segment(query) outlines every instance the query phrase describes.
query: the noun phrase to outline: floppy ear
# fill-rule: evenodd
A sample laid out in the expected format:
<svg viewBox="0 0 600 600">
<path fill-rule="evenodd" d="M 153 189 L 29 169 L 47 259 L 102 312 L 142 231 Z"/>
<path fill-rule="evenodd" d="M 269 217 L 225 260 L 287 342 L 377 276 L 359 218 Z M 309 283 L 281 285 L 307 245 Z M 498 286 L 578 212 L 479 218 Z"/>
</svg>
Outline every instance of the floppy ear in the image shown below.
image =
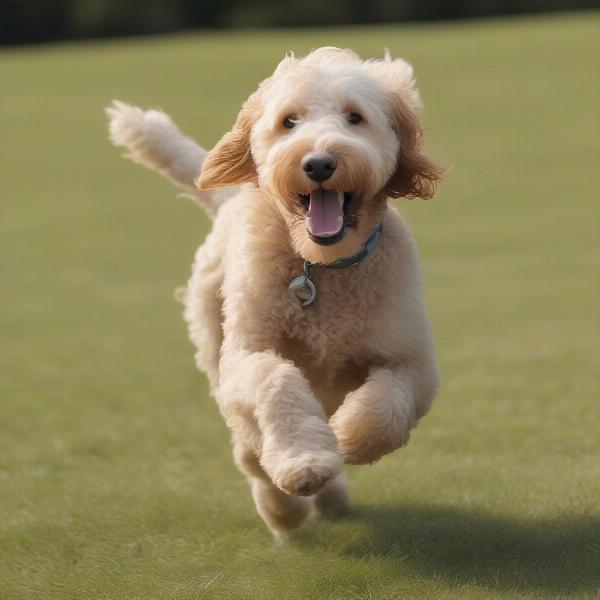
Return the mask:
<svg viewBox="0 0 600 600">
<path fill-rule="evenodd" d="M 225 134 L 219 141 L 208 153 L 202 165 L 201 173 L 195 183 L 196 187 L 201 190 L 208 190 L 224 186 L 240 184 L 257 180 L 257 170 L 251 152 L 250 138 L 252 126 L 259 114 L 259 101 L 256 93 L 248 98 L 241 110 L 231 131 Z"/>
<path fill-rule="evenodd" d="M 388 52 L 383 60 L 371 63 L 371 67 L 387 90 L 393 128 L 400 143 L 397 159 L 396 169 L 386 186 L 386 192 L 391 198 L 405 197 L 431 198 L 434 194 L 438 183 L 441 179 L 444 169 L 432 161 L 423 151 L 423 132 L 417 116 L 417 111 L 421 106 L 421 102 L 414 78 L 412 66 L 402 59 L 392 60 Z"/>
<path fill-rule="evenodd" d="M 403 197 L 412 198 L 431 198 L 434 194 L 438 183 L 442 177 L 444 168 L 432 161 L 423 151 L 422 129 L 414 111 L 406 105 L 402 98 L 397 97 L 392 99 L 393 105 L 393 126 L 399 139 L 400 145 L 397 157 L 396 169 L 386 186 L 387 194 L 393 198 Z"/>
</svg>

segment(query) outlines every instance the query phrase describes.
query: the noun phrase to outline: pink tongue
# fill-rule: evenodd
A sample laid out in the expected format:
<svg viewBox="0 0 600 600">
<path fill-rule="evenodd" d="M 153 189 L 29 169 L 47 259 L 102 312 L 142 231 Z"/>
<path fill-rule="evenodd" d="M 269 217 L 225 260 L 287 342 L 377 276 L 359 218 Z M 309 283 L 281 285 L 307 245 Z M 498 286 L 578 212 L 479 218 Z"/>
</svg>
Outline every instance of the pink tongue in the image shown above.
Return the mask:
<svg viewBox="0 0 600 600">
<path fill-rule="evenodd" d="M 324 190 L 319 188 L 310 193 L 310 200 L 308 212 L 306 214 L 306 224 L 309 231 L 312 235 L 319 237 L 330 237 L 338 233 L 343 225 L 343 209 L 338 200 L 339 193 L 331 190 Z"/>
</svg>

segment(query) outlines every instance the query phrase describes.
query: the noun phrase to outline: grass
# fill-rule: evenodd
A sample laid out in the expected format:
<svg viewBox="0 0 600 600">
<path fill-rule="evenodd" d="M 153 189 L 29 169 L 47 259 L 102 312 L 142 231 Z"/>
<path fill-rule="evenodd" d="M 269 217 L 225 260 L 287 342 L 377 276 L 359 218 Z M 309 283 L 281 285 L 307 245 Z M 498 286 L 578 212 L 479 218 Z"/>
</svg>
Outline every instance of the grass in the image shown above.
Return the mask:
<svg viewBox="0 0 600 600">
<path fill-rule="evenodd" d="M 598 144 L 600 99 L 598 13 L 462 24 L 297 31 L 202 34 L 3 50 L 0 56 L 1 205 L 0 210 L 1 377 L 0 382 L 0 596 L 1 600 L 107 599 L 383 599 L 600 598 L 600 428 L 598 360 L 600 346 L 598 301 L 600 286 Z M 166 109 L 192 134 L 209 146 L 232 122 L 240 103 L 289 47 L 300 53 L 325 44 L 351 46 L 364 55 L 380 55 L 384 46 L 414 62 L 427 107 L 424 115 L 430 151 L 454 165 L 436 200 L 399 202 L 420 243 L 429 308 L 446 383 L 443 392 L 407 447 L 373 466 L 350 470 L 354 509 L 347 519 L 313 522 L 282 547 L 275 547 L 253 508 L 246 485 L 231 464 L 228 436 L 203 377 L 193 369 L 192 352 L 172 290 L 187 279 L 193 251 L 210 226 L 205 217 L 161 179 L 121 160 L 107 141 L 102 108 L 114 97 Z"/>
</svg>

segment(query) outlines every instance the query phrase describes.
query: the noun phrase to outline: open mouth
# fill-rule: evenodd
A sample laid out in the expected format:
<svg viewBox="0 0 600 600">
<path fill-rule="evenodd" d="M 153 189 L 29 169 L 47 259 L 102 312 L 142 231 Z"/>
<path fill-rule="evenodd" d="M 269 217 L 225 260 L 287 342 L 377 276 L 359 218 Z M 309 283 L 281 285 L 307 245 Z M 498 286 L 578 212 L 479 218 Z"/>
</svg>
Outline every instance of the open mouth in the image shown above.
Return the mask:
<svg viewBox="0 0 600 600">
<path fill-rule="evenodd" d="M 318 188 L 307 194 L 299 194 L 300 202 L 307 210 L 305 217 L 307 230 L 312 241 L 321 245 L 331 245 L 336 243 L 344 237 L 346 229 L 345 222 L 345 216 L 352 196 L 352 192 L 345 192 Z"/>
</svg>

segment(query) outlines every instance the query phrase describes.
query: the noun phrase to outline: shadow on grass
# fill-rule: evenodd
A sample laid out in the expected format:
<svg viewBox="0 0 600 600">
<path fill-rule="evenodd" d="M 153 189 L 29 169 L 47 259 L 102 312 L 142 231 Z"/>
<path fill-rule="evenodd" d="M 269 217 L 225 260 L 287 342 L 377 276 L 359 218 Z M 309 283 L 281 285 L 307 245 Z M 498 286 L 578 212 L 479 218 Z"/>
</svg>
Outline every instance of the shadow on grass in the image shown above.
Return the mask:
<svg viewBox="0 0 600 600">
<path fill-rule="evenodd" d="M 445 579 L 455 583 L 471 583 L 499 590 L 554 593 L 597 592 L 600 588 L 600 517 L 558 518 L 551 520 L 517 520 L 464 511 L 457 508 L 428 506 L 376 507 L 358 506 L 340 520 L 362 522 L 371 532 L 344 548 L 342 552 L 355 558 L 380 557 L 391 569 L 408 567 L 425 576 Z"/>
</svg>

